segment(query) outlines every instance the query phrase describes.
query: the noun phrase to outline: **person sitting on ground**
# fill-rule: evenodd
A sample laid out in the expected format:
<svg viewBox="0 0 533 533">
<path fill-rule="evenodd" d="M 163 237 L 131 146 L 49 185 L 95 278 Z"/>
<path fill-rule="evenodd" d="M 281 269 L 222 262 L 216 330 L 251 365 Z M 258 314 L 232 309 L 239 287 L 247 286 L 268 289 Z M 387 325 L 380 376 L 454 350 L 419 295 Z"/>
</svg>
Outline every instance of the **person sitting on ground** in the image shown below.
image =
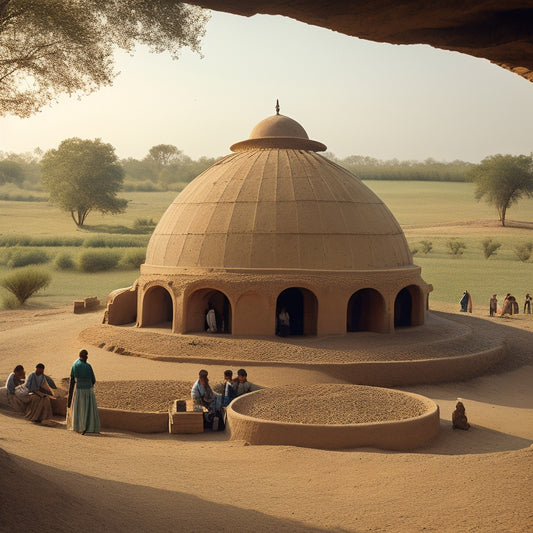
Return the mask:
<svg viewBox="0 0 533 533">
<path fill-rule="evenodd" d="M 236 397 L 240 396 L 247 393 L 251 392 L 252 388 L 252 384 L 247 380 L 247 372 L 242 368 L 237 371 L 237 379 L 233 383 L 233 387 Z"/>
<path fill-rule="evenodd" d="M 218 430 L 218 424 L 220 416 L 220 412 L 222 405 L 222 396 L 214 392 L 209 384 L 208 373 L 205 369 L 199 370 L 199 378 L 194 384 L 191 390 L 191 396 L 193 400 L 195 410 L 203 408 L 204 412 L 204 426 L 211 427 L 214 431 Z"/>
<path fill-rule="evenodd" d="M 18 364 L 6 380 L 7 398 L 8 406 L 18 412 L 24 413 L 26 409 L 27 405 L 30 400 L 29 393 L 24 385 L 25 379 L 25 371 L 22 365 Z"/>
<path fill-rule="evenodd" d="M 53 394 L 44 375 L 45 367 L 43 363 L 38 363 L 34 372 L 29 375 L 25 383 L 28 390 L 30 400 L 26 412 L 26 418 L 33 422 L 38 423 L 51 420 L 53 416 L 52 408 L 49 394 Z"/>
<path fill-rule="evenodd" d="M 465 408 L 462 402 L 458 401 L 456 405 L 456 408 L 452 415 L 452 424 L 454 429 L 458 429 L 467 430 L 469 429 L 470 425 L 467 420 L 465 412 Z"/>
<path fill-rule="evenodd" d="M 233 383 L 233 374 L 232 370 L 224 370 L 224 385 L 223 400 L 223 404 L 222 402 L 223 407 L 227 407 L 232 400 L 235 396 L 235 393 Z"/>
</svg>

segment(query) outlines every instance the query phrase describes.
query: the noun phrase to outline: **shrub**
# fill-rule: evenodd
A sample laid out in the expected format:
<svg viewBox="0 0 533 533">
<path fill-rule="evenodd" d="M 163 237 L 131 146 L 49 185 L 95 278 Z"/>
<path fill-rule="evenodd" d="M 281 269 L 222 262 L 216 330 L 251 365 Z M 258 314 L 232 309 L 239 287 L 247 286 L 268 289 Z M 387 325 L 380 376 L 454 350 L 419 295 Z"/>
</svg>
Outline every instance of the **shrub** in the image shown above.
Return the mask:
<svg viewBox="0 0 533 533">
<path fill-rule="evenodd" d="M 130 237 L 116 236 L 104 236 L 100 235 L 86 238 L 83 243 L 83 247 L 94 248 L 106 248 L 120 247 L 122 248 L 146 246 L 150 236 L 138 236 L 134 235 Z"/>
<path fill-rule="evenodd" d="M 460 255 L 462 255 L 465 249 L 466 249 L 466 245 L 464 242 L 454 238 L 447 241 L 447 246 L 449 249 L 448 253 L 455 256 Z"/>
<path fill-rule="evenodd" d="M 8 294 L 2 298 L 2 305 L 3 309 L 10 310 L 15 309 L 20 306 L 20 304 L 17 298 L 12 294 Z"/>
<path fill-rule="evenodd" d="M 532 242 L 528 242 L 520 245 L 515 246 L 514 251 L 520 261 L 525 262 L 529 260 L 531 256 L 531 254 L 533 250 L 533 244 Z"/>
<path fill-rule="evenodd" d="M 120 257 L 119 253 L 106 250 L 100 251 L 85 251 L 79 254 L 78 259 L 78 267 L 81 272 L 97 272 L 110 270 L 116 267 L 119 261 Z"/>
<path fill-rule="evenodd" d="M 417 254 L 418 252 L 418 248 L 414 247 L 415 248 L 410 248 L 410 251 L 413 256 Z"/>
<path fill-rule="evenodd" d="M 66 252 L 61 252 L 55 257 L 54 262 L 54 267 L 58 270 L 64 270 L 62 271 L 73 270 L 75 267 L 75 263 L 70 254 Z"/>
<path fill-rule="evenodd" d="M 16 268 L 31 265 L 41 264 L 49 262 L 50 259 L 48 255 L 45 251 L 37 249 L 23 249 L 17 248 L 11 250 L 8 261 L 6 263 L 9 268 Z"/>
<path fill-rule="evenodd" d="M 493 241 L 492 240 L 491 238 L 485 238 L 482 242 L 482 246 L 483 252 L 485 259 L 487 259 L 492 255 L 497 255 L 497 250 L 501 247 L 501 243 Z"/>
<path fill-rule="evenodd" d="M 150 219 L 144 218 L 138 218 L 134 221 L 133 228 L 136 230 L 140 232 L 152 232 L 156 225 L 156 223 L 151 217 Z"/>
<path fill-rule="evenodd" d="M 7 235 L 0 238 L 0 245 L 6 247 L 17 246 L 29 246 L 31 241 L 31 237 L 27 236 L 15 235 Z"/>
<path fill-rule="evenodd" d="M 94 237 L 90 237 L 86 238 L 83 242 L 83 247 L 102 248 L 108 246 L 105 238 L 101 236 L 92 236 Z"/>
<path fill-rule="evenodd" d="M 25 235 L 13 235 L 9 236 L 0 236 L 0 247 L 31 246 L 55 247 L 62 246 L 81 246 L 83 242 L 83 239 L 79 237 L 57 236 L 48 236 L 32 237 Z"/>
<path fill-rule="evenodd" d="M 137 269 L 144 263 L 146 254 L 146 250 L 144 248 L 136 250 L 129 250 L 125 252 L 120 261 L 118 266 L 122 269 Z"/>
<path fill-rule="evenodd" d="M 13 294 L 17 299 L 21 305 L 30 297 L 38 291 L 47 287 L 51 280 L 51 275 L 32 266 L 19 269 L 6 276 L 0 281 L 0 285 Z"/>
<path fill-rule="evenodd" d="M 432 242 L 425 240 L 421 241 L 420 240 L 420 244 L 422 245 L 422 251 L 424 254 L 428 254 L 432 249 Z"/>
</svg>

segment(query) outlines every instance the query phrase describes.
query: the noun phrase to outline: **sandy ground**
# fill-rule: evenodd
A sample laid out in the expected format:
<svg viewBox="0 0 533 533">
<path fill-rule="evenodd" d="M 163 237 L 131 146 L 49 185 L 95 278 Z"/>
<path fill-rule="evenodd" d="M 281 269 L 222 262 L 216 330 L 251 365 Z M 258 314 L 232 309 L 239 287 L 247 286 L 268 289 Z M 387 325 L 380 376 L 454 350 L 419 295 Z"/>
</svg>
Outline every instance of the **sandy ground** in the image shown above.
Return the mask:
<svg viewBox="0 0 533 533">
<path fill-rule="evenodd" d="M 283 531 L 498 532 L 529 532 L 533 530 L 533 447 L 533 318 L 521 315 L 512 319 L 493 319 L 492 327 L 498 336 L 504 335 L 513 355 L 493 373 L 469 381 L 405 388 L 435 400 L 441 408 L 441 433 L 430 445 L 410 453 L 385 452 L 373 449 L 357 449 L 337 452 L 282 446 L 248 446 L 242 442 L 229 440 L 227 434 L 207 432 L 199 435 L 142 435 L 107 431 L 98 436 L 82 436 L 65 430 L 63 425 L 53 428 L 33 424 L 5 410 L 0 410 L 0 531 L 11 531 L 31 521 L 42 531 L 161 531 Z M 100 324 L 102 314 L 73 315 L 70 308 L 54 310 L 27 309 L 0 313 L 0 380 L 4 380 L 17 362 L 31 372 L 37 362 L 45 362 L 46 372 L 57 379 L 67 375 L 81 345 L 78 332 Z M 130 357 L 88 346 L 90 361 L 99 380 L 194 380 L 199 364 L 160 361 L 138 357 Z M 317 371 L 255 364 L 248 372 L 250 380 L 266 387 L 291 383 L 306 384 L 331 382 L 331 378 Z M 462 397 L 472 428 L 466 432 L 451 429 L 451 415 L 457 398 Z M 441 312 L 453 312 L 453 319 L 476 325 L 486 321 L 483 310 L 474 309 L 474 316 L 460 315 L 455 308 L 433 304 Z M 208 364 L 210 376 L 219 376 L 227 365 Z"/>
</svg>

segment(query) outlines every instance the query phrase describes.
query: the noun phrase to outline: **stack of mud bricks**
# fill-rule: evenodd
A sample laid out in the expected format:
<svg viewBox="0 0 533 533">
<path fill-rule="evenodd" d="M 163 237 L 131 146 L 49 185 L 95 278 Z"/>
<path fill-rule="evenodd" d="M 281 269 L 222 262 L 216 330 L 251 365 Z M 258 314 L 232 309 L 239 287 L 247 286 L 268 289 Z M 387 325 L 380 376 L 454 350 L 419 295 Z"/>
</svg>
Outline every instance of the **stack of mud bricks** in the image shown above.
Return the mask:
<svg viewBox="0 0 533 533">
<path fill-rule="evenodd" d="M 79 314 L 90 310 L 99 306 L 100 303 L 97 297 L 88 297 L 82 300 L 74 300 L 74 313 Z"/>
<path fill-rule="evenodd" d="M 203 412 L 199 411 L 194 411 L 193 403 L 192 399 L 188 400 L 176 400 L 172 405 L 169 411 L 169 433 L 177 434 L 194 433 L 203 433 Z"/>
</svg>

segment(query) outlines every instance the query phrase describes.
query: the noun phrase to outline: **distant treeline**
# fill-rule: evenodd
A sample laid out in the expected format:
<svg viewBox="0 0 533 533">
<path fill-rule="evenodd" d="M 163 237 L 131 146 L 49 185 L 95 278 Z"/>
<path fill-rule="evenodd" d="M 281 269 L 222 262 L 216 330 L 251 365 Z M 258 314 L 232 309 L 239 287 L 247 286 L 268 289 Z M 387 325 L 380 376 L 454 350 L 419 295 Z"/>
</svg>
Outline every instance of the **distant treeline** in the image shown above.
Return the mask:
<svg viewBox="0 0 533 533">
<path fill-rule="evenodd" d="M 129 158 L 120 161 L 125 171 L 123 190 L 145 192 L 171 190 L 180 191 L 188 183 L 216 162 L 218 158 L 210 158 L 204 157 L 194 160 L 172 145 L 158 145 L 151 148 L 147 156 L 140 160 Z M 353 173 L 362 180 L 444 181 L 455 182 L 466 182 L 466 172 L 473 164 L 464 161 L 442 162 L 430 158 L 423 161 L 400 161 L 396 159 L 386 161 L 364 156 L 353 155 L 342 159 L 327 151 L 324 156 Z M 42 191 L 39 162 L 43 154 L 39 149 L 32 153 L 17 154 L 0 152 L 0 186 L 10 182 L 19 189 Z M 1 194 L 0 199 L 8 200 L 29 200 L 40 201 L 43 197 L 24 196 L 14 191 Z"/>
<path fill-rule="evenodd" d="M 343 159 L 336 158 L 332 153 L 325 153 L 327 157 L 353 173 L 362 180 L 385 180 L 408 181 L 436 181 L 459 182 L 467 181 L 465 176 L 472 163 L 457 160 L 450 162 L 440 162 L 428 157 L 425 161 L 400 161 L 396 159 L 385 161 L 365 156 L 353 155 Z"/>
</svg>

